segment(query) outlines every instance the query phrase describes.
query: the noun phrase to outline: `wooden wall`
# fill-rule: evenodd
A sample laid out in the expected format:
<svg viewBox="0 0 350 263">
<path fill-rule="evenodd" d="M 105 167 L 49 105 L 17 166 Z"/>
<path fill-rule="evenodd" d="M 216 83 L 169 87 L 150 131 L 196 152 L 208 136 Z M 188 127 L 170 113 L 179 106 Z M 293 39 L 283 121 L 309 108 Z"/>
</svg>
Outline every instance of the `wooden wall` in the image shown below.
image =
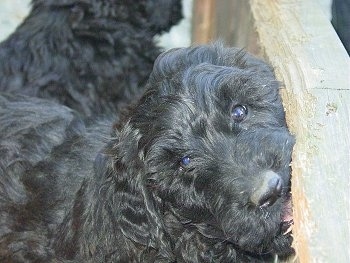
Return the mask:
<svg viewBox="0 0 350 263">
<path fill-rule="evenodd" d="M 196 44 L 205 43 L 219 39 L 227 44 L 243 48 L 255 54 L 259 53 L 259 48 L 257 38 L 257 34 L 254 26 L 252 14 L 250 11 L 250 4 L 248 0 L 222 0 L 218 1 L 214 0 L 194 0 L 192 27 L 192 43 Z"/>
<path fill-rule="evenodd" d="M 192 42 L 203 43 L 219 38 L 231 45 L 245 47 L 250 51 L 263 57 L 273 65 L 278 79 L 282 81 L 285 87 L 281 91 L 289 126 L 297 141 L 293 155 L 292 191 L 294 204 L 293 211 L 295 224 L 293 230 L 294 244 L 299 262 L 327 262 L 350 263 L 350 101 L 350 61 L 346 52 L 330 23 L 329 18 L 321 8 L 318 0 L 304 0 L 300 1 L 278 0 L 265 1 L 259 0 L 196 0 L 194 6 Z"/>
</svg>

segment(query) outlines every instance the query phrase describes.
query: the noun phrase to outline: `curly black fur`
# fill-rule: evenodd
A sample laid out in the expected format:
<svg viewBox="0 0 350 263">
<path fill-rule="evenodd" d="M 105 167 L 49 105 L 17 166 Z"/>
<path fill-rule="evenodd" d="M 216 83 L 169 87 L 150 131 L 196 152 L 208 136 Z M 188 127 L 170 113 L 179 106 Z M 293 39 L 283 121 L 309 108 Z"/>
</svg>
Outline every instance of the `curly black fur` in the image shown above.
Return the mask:
<svg viewBox="0 0 350 263">
<path fill-rule="evenodd" d="M 136 1 L 114 0 L 33 0 L 31 13 L 9 38 L 0 44 L 0 90 L 32 96 L 53 99 L 74 109 L 86 115 L 97 113 L 115 112 L 121 104 L 127 103 L 139 94 L 148 78 L 155 59 L 160 53 L 160 48 L 155 45 L 154 36 L 168 30 L 181 19 L 181 0 L 140 0 Z"/>
<path fill-rule="evenodd" d="M 224 262 L 266 262 L 277 255 L 282 257 L 292 254 L 290 234 L 283 234 L 284 208 L 288 198 L 291 153 L 294 141 L 287 129 L 282 105 L 278 92 L 278 84 L 270 67 L 260 60 L 239 50 L 215 45 L 178 49 L 167 52 L 158 58 L 147 85 L 148 90 L 140 101 L 119 124 L 119 128 L 112 133 L 111 122 L 107 120 L 80 120 L 71 109 L 38 99 L 3 94 L 0 100 L 0 219 L 0 262 Z M 280 177 L 283 189 L 276 200 L 258 205 L 251 200 L 261 186 L 268 171 Z M 246 117 L 236 120 L 231 112 L 235 105 L 243 105 L 247 112 Z"/>
</svg>

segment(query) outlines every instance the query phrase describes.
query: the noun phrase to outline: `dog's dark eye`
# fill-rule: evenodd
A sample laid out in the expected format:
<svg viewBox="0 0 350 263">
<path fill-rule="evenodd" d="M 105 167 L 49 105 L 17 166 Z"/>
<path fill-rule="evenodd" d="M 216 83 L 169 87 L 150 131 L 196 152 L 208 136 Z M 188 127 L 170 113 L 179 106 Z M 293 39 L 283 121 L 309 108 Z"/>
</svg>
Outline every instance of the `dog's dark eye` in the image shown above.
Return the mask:
<svg viewBox="0 0 350 263">
<path fill-rule="evenodd" d="M 235 105 L 234 107 L 233 105 L 231 112 L 231 116 L 234 121 L 239 122 L 243 120 L 244 120 L 248 113 L 248 110 L 246 106 L 242 105 Z"/>
<path fill-rule="evenodd" d="M 183 167 L 187 167 L 191 162 L 191 160 L 189 156 L 185 156 L 183 157 L 182 157 L 180 161 L 180 165 Z"/>
</svg>

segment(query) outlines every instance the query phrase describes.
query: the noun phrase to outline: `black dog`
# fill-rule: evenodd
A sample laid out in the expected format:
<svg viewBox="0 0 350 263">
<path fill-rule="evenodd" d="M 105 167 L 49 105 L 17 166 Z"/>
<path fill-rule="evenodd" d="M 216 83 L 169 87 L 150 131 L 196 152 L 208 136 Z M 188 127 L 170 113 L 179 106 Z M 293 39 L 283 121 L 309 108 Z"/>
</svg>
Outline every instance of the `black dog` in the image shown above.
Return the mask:
<svg viewBox="0 0 350 263">
<path fill-rule="evenodd" d="M 6 262 L 194 262 L 248 262 L 267 261 L 276 256 L 287 256 L 293 253 L 290 233 L 286 233 L 290 218 L 289 182 L 291 153 L 294 141 L 287 129 L 277 82 L 270 67 L 260 60 L 237 49 L 229 49 L 216 45 L 171 50 L 158 58 L 147 85 L 147 91 L 140 101 L 121 122 L 111 137 L 110 122 L 99 120 L 82 122 L 70 109 L 39 99 L 3 95 L 0 102 L 0 160 L 0 262 Z"/>
<path fill-rule="evenodd" d="M 155 0 L 133 1 L 109 0 L 33 0 L 30 14 L 11 36 L 7 40 L 0 44 L 0 90 L 8 92 L 53 99 L 74 109 L 86 115 L 115 112 L 119 105 L 127 103 L 139 94 L 150 74 L 154 61 L 160 53 L 160 48 L 156 46 L 153 37 L 158 34 L 168 30 L 181 19 L 181 0 Z"/>
</svg>

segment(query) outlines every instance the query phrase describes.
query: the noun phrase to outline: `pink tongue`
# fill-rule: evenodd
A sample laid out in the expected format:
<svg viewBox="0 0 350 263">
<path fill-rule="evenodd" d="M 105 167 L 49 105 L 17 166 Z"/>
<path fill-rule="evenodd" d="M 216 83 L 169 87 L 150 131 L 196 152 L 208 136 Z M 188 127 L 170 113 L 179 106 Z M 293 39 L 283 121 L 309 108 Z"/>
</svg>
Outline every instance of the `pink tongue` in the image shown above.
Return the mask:
<svg viewBox="0 0 350 263">
<path fill-rule="evenodd" d="M 285 235 L 290 233 L 292 231 L 293 221 L 292 204 L 291 198 L 290 198 L 285 202 L 281 218 L 282 222 L 284 223 L 287 228 L 284 232 L 283 234 Z"/>
<path fill-rule="evenodd" d="M 293 220 L 292 205 L 292 203 L 291 198 L 289 198 L 284 205 L 283 211 L 282 214 L 282 219 L 281 217 L 282 222 L 289 222 Z"/>
</svg>

